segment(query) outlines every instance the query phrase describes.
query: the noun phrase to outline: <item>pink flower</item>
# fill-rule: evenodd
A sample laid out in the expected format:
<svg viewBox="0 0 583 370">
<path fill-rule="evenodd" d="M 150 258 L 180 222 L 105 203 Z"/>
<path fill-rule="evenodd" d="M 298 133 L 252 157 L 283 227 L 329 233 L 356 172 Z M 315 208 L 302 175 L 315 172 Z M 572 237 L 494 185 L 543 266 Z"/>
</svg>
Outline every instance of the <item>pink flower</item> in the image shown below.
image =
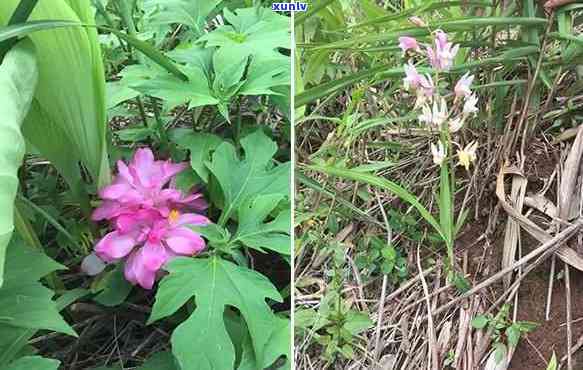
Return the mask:
<svg viewBox="0 0 583 370">
<path fill-rule="evenodd" d="M 201 210 L 206 209 L 206 204 L 202 198 L 202 194 L 196 193 L 184 198 L 179 190 L 171 188 L 163 189 L 176 175 L 188 167 L 187 163 L 173 163 L 169 161 L 155 161 L 153 154 L 150 149 L 137 149 L 129 166 L 122 161 L 117 162 L 119 175 L 115 178 L 112 184 L 103 188 L 99 192 L 100 197 L 104 200 L 103 204 L 95 210 L 92 217 L 95 222 L 106 219 L 113 219 L 124 213 L 136 211 L 139 207 L 156 209 L 167 216 L 171 209 L 189 207 Z"/>
<path fill-rule="evenodd" d="M 453 61 L 459 49 L 459 45 L 453 45 L 453 43 L 448 42 L 448 38 L 447 34 L 440 30 L 436 30 L 436 36 L 434 42 L 434 48 L 427 46 L 426 50 L 431 65 L 438 70 L 449 70 L 453 64 Z"/>
<path fill-rule="evenodd" d="M 403 81 L 404 83 L 405 89 L 409 90 L 410 89 L 416 90 L 421 88 L 424 95 L 428 97 L 432 96 L 434 91 L 434 85 L 432 80 L 429 75 L 424 76 L 418 73 L 414 65 L 410 60 L 408 64 L 404 65 L 404 69 L 406 76 Z"/>
<path fill-rule="evenodd" d="M 456 84 L 454 89 L 455 95 L 457 98 L 462 97 L 469 97 L 471 94 L 470 86 L 472 83 L 474 79 L 474 75 L 469 75 L 469 72 L 465 73 Z"/>
<path fill-rule="evenodd" d="M 210 221 L 204 216 L 189 212 L 189 210 L 203 210 L 208 206 L 200 193 L 186 194 L 175 188 L 175 176 L 188 166 L 184 163 L 174 163 L 170 161 L 156 161 L 150 149 L 138 149 L 129 165 L 118 160 L 118 175 L 111 184 L 100 190 L 99 194 L 104 200 L 103 204 L 95 210 L 92 216 L 93 220 L 109 220 L 113 230 L 100 239 L 94 248 L 95 256 L 105 262 L 114 262 L 125 259 L 125 275 L 127 280 L 146 289 L 152 289 L 157 273 L 165 263 L 178 256 L 187 256 L 196 254 L 205 249 L 205 240 L 187 226 L 206 226 Z M 83 265 L 86 271 L 99 273 L 94 260 L 87 257 Z"/>
<path fill-rule="evenodd" d="M 402 50 L 404 54 L 407 50 L 412 49 L 417 51 L 421 50 L 415 38 L 406 36 L 402 36 L 404 37 L 399 37 L 399 46 Z"/>
<path fill-rule="evenodd" d="M 180 214 L 177 210 L 172 210 L 167 218 L 157 217 L 154 213 L 146 214 L 137 214 L 135 219 L 128 223 L 127 228 L 123 231 L 119 229 L 108 234 L 99 241 L 95 248 L 96 253 L 103 261 L 112 262 L 128 257 L 125 266 L 124 273 L 127 280 L 134 284 L 138 284 L 146 289 L 151 289 L 154 283 L 157 272 L 169 261 L 178 256 L 191 256 L 200 252 L 205 249 L 205 240 L 198 234 L 186 226 L 204 226 L 211 223 L 206 217 L 192 213 Z"/>
</svg>

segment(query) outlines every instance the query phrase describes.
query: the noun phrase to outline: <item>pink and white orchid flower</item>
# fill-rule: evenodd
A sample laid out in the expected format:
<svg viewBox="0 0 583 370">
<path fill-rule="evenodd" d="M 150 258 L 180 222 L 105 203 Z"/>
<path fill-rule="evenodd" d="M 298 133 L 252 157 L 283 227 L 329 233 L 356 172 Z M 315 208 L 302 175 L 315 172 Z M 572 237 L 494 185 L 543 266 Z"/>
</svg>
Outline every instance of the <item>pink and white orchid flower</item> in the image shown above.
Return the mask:
<svg viewBox="0 0 583 370">
<path fill-rule="evenodd" d="M 426 48 L 428 57 L 431 65 L 438 70 L 442 70 L 446 71 L 450 69 L 453 64 L 453 61 L 459 49 L 459 45 L 448 42 L 447 34 L 440 30 L 437 30 L 434 42 L 434 47 L 427 46 Z"/>
<path fill-rule="evenodd" d="M 404 37 L 399 37 L 399 46 L 402 50 L 404 54 L 406 51 L 411 49 L 416 51 L 420 51 L 420 48 L 418 43 L 416 39 L 412 37 L 406 36 L 402 36 Z"/>
<path fill-rule="evenodd" d="M 462 76 L 455 86 L 454 91 L 456 98 L 467 97 L 471 96 L 471 92 L 470 87 L 474 79 L 474 75 L 470 75 L 468 71 L 467 73 Z"/>
</svg>

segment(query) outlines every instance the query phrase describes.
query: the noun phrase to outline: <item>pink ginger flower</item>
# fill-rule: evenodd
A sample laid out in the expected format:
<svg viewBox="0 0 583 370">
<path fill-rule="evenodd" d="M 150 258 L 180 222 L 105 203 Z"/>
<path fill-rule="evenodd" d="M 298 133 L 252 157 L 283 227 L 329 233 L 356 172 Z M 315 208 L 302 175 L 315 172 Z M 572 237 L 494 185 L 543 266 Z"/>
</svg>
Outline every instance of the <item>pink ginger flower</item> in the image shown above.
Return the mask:
<svg viewBox="0 0 583 370">
<path fill-rule="evenodd" d="M 438 70 L 449 70 L 453 64 L 453 61 L 459 49 L 459 45 L 453 45 L 453 43 L 448 42 L 447 34 L 440 30 L 436 30 L 436 36 L 434 42 L 434 48 L 427 46 L 427 54 L 431 65 Z"/>
<path fill-rule="evenodd" d="M 173 163 L 169 161 L 155 161 L 151 150 L 146 148 L 137 150 L 129 166 L 122 161 L 118 161 L 117 165 L 119 174 L 111 185 L 105 187 L 99 191 L 99 195 L 104 201 L 102 205 L 95 210 L 92 216 L 94 221 L 108 220 L 114 219 L 124 213 L 136 211 L 140 208 L 156 209 L 167 216 L 171 209 L 188 207 L 200 210 L 206 209 L 207 205 L 200 193 L 195 193 L 186 197 L 178 190 L 173 187 L 164 188 L 176 175 L 188 167 L 187 163 Z"/>
<path fill-rule="evenodd" d="M 193 210 L 203 210 L 208 206 L 200 193 L 186 194 L 175 188 L 175 176 L 189 166 L 184 163 L 174 163 L 170 161 L 156 161 L 150 149 L 138 149 L 129 165 L 119 160 L 118 165 L 119 173 L 112 184 L 100 190 L 99 194 L 104 200 L 103 204 L 95 210 L 92 216 L 93 220 L 109 220 L 114 230 L 105 235 L 96 245 L 94 253 L 85 259 L 81 268 L 89 274 L 99 273 L 101 267 L 95 263 L 95 256 L 106 262 L 114 262 L 127 258 L 125 266 L 125 275 L 127 280 L 146 289 L 152 289 L 157 273 L 165 263 L 178 256 L 187 256 L 197 254 L 205 248 L 205 240 L 198 234 L 186 226 L 205 226 L 210 222 L 205 216 L 187 212 Z"/>
<path fill-rule="evenodd" d="M 127 215 L 124 226 L 106 235 L 96 244 L 95 251 L 97 255 L 106 262 L 114 262 L 127 257 L 124 272 L 126 279 L 134 284 L 138 284 L 147 290 L 152 288 L 158 271 L 168 262 L 178 256 L 192 256 L 205 249 L 205 241 L 201 236 L 186 226 L 206 226 L 211 222 L 204 216 L 191 213 L 180 214 L 178 210 L 172 210 L 166 219 L 158 214 L 147 211 L 143 213 L 137 212 L 134 217 Z"/>
<path fill-rule="evenodd" d="M 410 49 L 417 51 L 421 50 L 420 49 L 419 45 L 416 39 L 412 37 L 404 36 L 403 37 L 399 37 L 399 47 L 402 49 L 403 53 Z"/>
<path fill-rule="evenodd" d="M 454 91 L 456 98 L 464 97 L 468 98 L 471 94 L 471 92 L 470 87 L 474 79 L 474 76 L 469 74 L 469 72 L 468 72 L 462 76 L 455 86 Z"/>
</svg>

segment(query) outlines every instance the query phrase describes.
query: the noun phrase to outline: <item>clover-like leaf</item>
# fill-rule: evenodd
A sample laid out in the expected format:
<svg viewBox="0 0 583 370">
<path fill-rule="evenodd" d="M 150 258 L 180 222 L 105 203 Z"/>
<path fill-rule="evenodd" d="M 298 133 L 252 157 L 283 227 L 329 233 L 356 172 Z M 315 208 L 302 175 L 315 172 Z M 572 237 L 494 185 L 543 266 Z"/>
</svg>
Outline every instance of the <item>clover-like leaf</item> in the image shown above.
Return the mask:
<svg viewBox="0 0 583 370">
<path fill-rule="evenodd" d="M 252 342 L 255 359 L 266 367 L 266 347 L 276 326 L 277 318 L 266 302 L 267 298 L 277 301 L 283 300 L 277 290 L 266 277 L 252 270 L 234 264 L 216 257 L 209 258 L 177 258 L 166 266 L 169 273 L 160 283 L 149 323 L 173 314 L 191 299 L 197 305 L 189 318 L 176 328 L 171 339 L 173 352 L 182 370 L 233 370 L 235 363 L 235 349 L 227 331 L 223 315 L 228 306 L 238 309 L 248 328 Z"/>
<path fill-rule="evenodd" d="M 265 248 L 287 255 L 291 254 L 291 239 L 289 234 L 291 225 L 291 211 L 290 207 L 286 207 L 278 211 L 271 221 L 266 221 L 278 206 L 284 197 L 279 194 L 272 194 L 251 198 L 243 204 L 242 204 L 238 211 L 239 226 L 233 241 L 238 241 L 246 246 L 263 252 Z"/>
<path fill-rule="evenodd" d="M 290 162 L 275 166 L 272 159 L 278 149 L 276 143 L 269 139 L 262 130 L 258 129 L 241 140 L 241 145 L 245 153 L 245 157 L 240 159 L 234 146 L 227 142 L 222 143 L 214 152 L 211 163 L 207 163 L 207 167 L 217 180 L 223 193 L 223 212 L 219 220 L 219 225 L 224 225 L 229 218 L 251 197 L 262 195 L 279 195 L 283 197 L 289 196 L 290 188 Z"/>
</svg>

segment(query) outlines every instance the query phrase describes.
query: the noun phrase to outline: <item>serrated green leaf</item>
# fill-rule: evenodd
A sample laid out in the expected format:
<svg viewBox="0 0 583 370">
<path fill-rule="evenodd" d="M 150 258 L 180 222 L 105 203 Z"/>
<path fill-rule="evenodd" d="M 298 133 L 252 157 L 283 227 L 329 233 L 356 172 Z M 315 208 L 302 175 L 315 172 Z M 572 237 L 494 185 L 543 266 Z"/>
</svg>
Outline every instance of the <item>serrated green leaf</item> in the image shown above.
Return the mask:
<svg viewBox="0 0 583 370">
<path fill-rule="evenodd" d="M 153 77 L 154 78 L 135 81 L 130 87 L 142 93 L 147 94 L 165 100 L 168 104 L 170 108 L 187 103 L 189 108 L 207 105 L 214 105 L 220 102 L 212 94 L 210 90 L 208 81 L 203 71 L 197 67 L 183 67 L 184 74 L 188 77 L 188 81 L 184 81 L 171 74 L 165 74 Z"/>
<path fill-rule="evenodd" d="M 265 348 L 276 323 L 276 317 L 264 299 L 268 298 L 277 301 L 283 300 L 277 290 L 266 277 L 252 270 L 234 264 L 216 257 L 209 258 L 177 258 L 166 266 L 169 273 L 160 283 L 149 322 L 153 322 L 174 313 L 188 301 L 194 298 L 196 308 L 188 319 L 178 326 L 172 335 L 172 350 L 180 365 L 182 370 L 232 370 L 235 362 L 235 351 L 226 329 L 223 316 L 226 306 L 232 306 L 239 310 L 247 325 L 252 339 L 255 356 L 260 364 L 265 364 Z"/>
<path fill-rule="evenodd" d="M 289 85 L 291 80 L 290 61 L 289 57 L 280 56 L 269 59 L 262 59 L 260 62 L 252 61 L 249 66 L 247 77 L 239 92 L 241 95 L 268 95 L 279 94 L 272 89 L 278 86 Z"/>
<path fill-rule="evenodd" d="M 224 141 L 219 137 L 209 133 L 188 133 L 190 134 L 178 137 L 175 141 L 180 147 L 190 151 L 190 163 L 192 168 L 201 179 L 207 184 L 209 180 L 209 172 L 205 164 L 205 163 L 211 159 L 211 153 Z"/>
<path fill-rule="evenodd" d="M 291 208 L 287 207 L 282 209 L 275 215 L 271 221 L 265 222 L 284 198 L 281 194 L 272 194 L 251 198 L 242 204 L 238 211 L 238 217 L 239 223 L 237 231 L 232 242 L 240 242 L 246 246 L 263 252 L 264 248 L 275 251 L 282 254 L 291 255 L 291 239 L 289 234 L 291 226 Z"/>
<path fill-rule="evenodd" d="M 290 49 L 290 18 L 274 13 L 268 8 L 251 8 L 237 9 L 233 14 L 228 8 L 224 8 L 224 17 L 231 24 L 221 26 L 200 38 L 197 42 L 205 42 L 207 47 L 219 47 L 215 54 L 215 71 L 225 70 L 233 64 L 239 64 L 250 57 L 257 63 L 277 57 L 281 55 L 277 49 L 281 48 Z"/>
<path fill-rule="evenodd" d="M 226 221 L 238 210 L 240 206 L 252 196 L 276 194 L 285 197 L 289 196 L 290 188 L 290 162 L 274 166 L 272 160 L 277 150 L 277 145 L 259 129 L 242 139 L 241 144 L 245 153 L 244 159 L 240 159 L 234 146 L 227 142 L 222 143 L 214 152 L 211 163 L 207 163 L 207 167 L 219 183 L 224 197 L 224 208 L 219 221 L 219 225 L 225 225 Z"/>
<path fill-rule="evenodd" d="M 3 284 L 3 280 L 6 249 L 11 238 L 14 227 L 14 203 L 19 182 L 17 174 L 25 153 L 25 143 L 20 128 L 27 114 L 33 98 L 38 77 L 38 70 L 34 46 L 28 41 L 19 44 L 6 55 L 0 67 L 0 115 L 0 129 L 2 133 L 0 141 L 0 209 L 3 209 L 0 213 L 0 288 Z"/>
<path fill-rule="evenodd" d="M 196 0 L 144 0 L 144 8 L 148 14 L 148 22 L 155 25 L 168 25 L 177 23 L 186 25 L 194 29 L 197 33 L 201 33 L 206 22 L 206 18 L 222 0 L 208 0 L 204 1 Z"/>
</svg>

